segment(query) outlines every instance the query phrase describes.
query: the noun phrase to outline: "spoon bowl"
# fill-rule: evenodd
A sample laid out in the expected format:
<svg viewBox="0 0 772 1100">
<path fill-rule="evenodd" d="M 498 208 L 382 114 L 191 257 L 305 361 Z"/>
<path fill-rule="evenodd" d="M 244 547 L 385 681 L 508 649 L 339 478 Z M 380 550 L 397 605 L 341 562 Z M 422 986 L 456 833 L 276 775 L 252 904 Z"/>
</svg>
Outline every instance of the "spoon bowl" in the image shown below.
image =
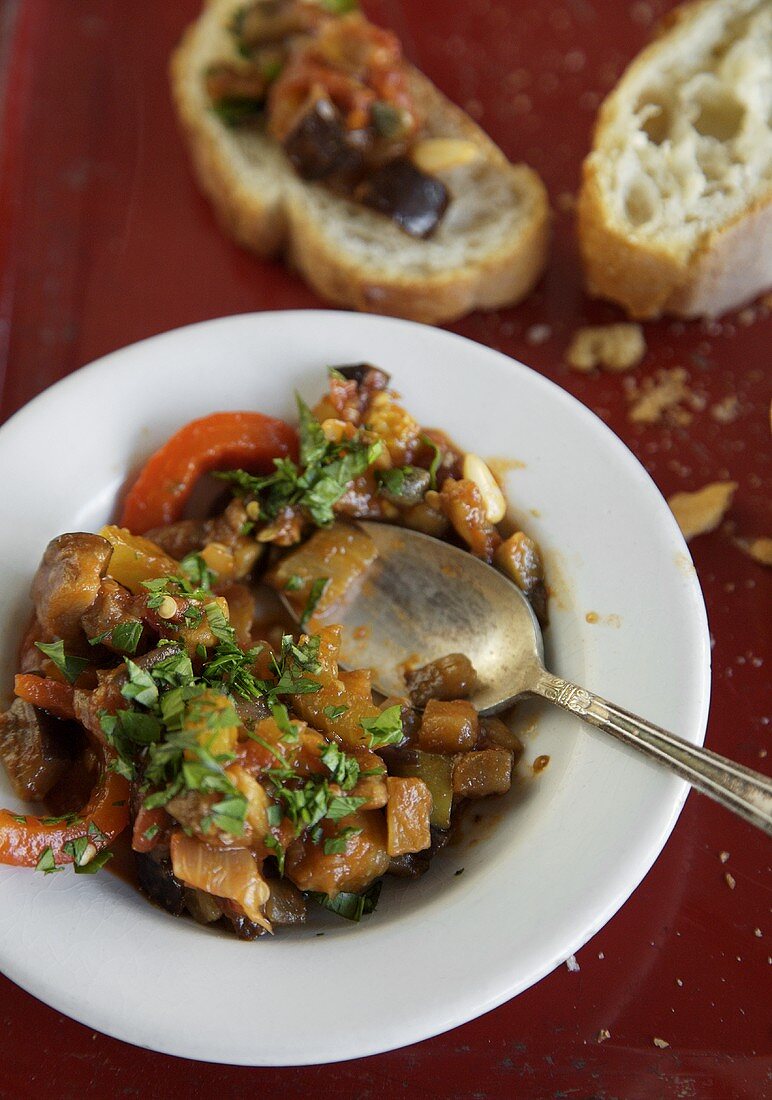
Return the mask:
<svg viewBox="0 0 772 1100">
<path fill-rule="evenodd" d="M 492 714 L 505 709 L 525 695 L 540 696 L 670 768 L 697 789 L 772 835 L 772 781 L 763 775 L 695 745 L 570 682 L 554 676 L 544 668 L 541 628 L 523 592 L 502 574 L 465 551 L 421 533 L 384 524 L 365 522 L 359 524 L 374 542 L 378 556 L 355 593 L 330 614 L 342 627 L 341 664 L 345 667 L 365 667 L 373 669 L 375 686 L 386 696 L 405 696 L 405 671 L 455 652 L 469 657 L 477 673 L 478 685 L 469 699 L 482 714 Z"/>
<path fill-rule="evenodd" d="M 465 551 L 427 535 L 384 524 L 365 522 L 360 524 L 374 543 L 379 554 L 356 595 L 341 608 L 336 608 L 332 618 L 342 626 L 341 663 L 347 667 L 372 667 L 376 688 L 386 696 L 405 695 L 404 670 L 459 651 L 469 657 L 477 673 L 477 687 L 470 700 L 479 712 L 490 715 L 507 707 L 528 692 L 543 663 L 543 647 L 540 627 L 528 600 L 516 586 L 502 574 Z"/>
</svg>

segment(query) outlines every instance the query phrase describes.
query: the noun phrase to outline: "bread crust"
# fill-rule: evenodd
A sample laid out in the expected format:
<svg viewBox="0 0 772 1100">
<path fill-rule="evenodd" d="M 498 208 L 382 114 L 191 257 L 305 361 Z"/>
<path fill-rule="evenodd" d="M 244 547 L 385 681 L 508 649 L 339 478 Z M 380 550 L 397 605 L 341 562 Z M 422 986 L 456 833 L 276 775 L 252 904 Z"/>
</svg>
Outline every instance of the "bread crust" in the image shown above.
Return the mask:
<svg viewBox="0 0 772 1100">
<path fill-rule="evenodd" d="M 517 229 L 482 257 L 438 271 L 387 270 L 356 255 L 344 254 L 314 216 L 303 196 L 307 187 L 286 163 L 282 165 L 281 184 L 272 197 L 256 191 L 245 182 L 225 142 L 218 140 L 209 113 L 191 91 L 191 79 L 200 78 L 195 69 L 200 66 L 199 20 L 188 28 L 169 63 L 173 99 L 200 187 L 212 203 L 219 223 L 235 241 L 264 258 L 281 254 L 321 296 L 334 304 L 367 312 L 387 314 L 433 324 L 449 323 L 474 309 L 494 309 L 512 305 L 529 293 L 543 272 L 549 250 L 550 214 L 546 191 L 537 174 L 523 165 L 513 165 L 465 113 L 445 99 L 422 74 L 410 69 L 412 88 L 420 100 L 431 100 L 435 110 L 439 101 L 444 121 L 454 135 L 476 142 L 486 160 L 507 178 L 522 201 L 523 215 Z M 209 0 L 209 10 L 218 2 Z"/>
<path fill-rule="evenodd" d="M 601 177 L 605 133 L 610 127 L 626 81 L 655 62 L 663 39 L 698 19 L 703 11 L 712 6 L 712 0 L 697 0 L 674 9 L 664 21 L 656 38 L 632 62 L 618 84 L 601 106 L 593 135 L 593 150 L 584 162 L 577 211 L 579 240 L 588 294 L 618 302 L 633 320 L 648 320 L 668 314 L 686 318 L 721 315 L 772 286 L 772 194 L 762 196 L 721 227 L 704 233 L 693 250 L 681 253 L 664 241 L 636 239 L 612 218 L 605 202 Z"/>
</svg>

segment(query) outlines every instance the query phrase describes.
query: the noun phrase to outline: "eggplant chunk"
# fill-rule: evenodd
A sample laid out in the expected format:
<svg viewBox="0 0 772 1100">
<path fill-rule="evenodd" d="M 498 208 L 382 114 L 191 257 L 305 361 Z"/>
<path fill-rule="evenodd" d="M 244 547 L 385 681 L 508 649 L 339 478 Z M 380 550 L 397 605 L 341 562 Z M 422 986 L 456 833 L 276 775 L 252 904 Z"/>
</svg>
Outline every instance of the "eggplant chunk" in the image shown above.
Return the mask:
<svg viewBox="0 0 772 1100">
<path fill-rule="evenodd" d="M 349 142 L 338 111 L 329 100 L 320 97 L 301 118 L 284 142 L 285 151 L 294 168 L 302 178 L 311 181 L 321 180 L 334 175 L 352 174 L 361 170 L 363 160 L 362 153 Z"/>
<path fill-rule="evenodd" d="M 97 597 L 102 579 L 106 574 L 113 549 L 109 541 L 97 535 L 84 533 L 67 533 L 59 536 L 49 543 L 33 581 L 32 594 L 37 617 L 44 631 L 53 637 L 64 639 L 65 644 L 81 638 L 80 618 L 92 605 Z"/>
<path fill-rule="evenodd" d="M 408 158 L 402 157 L 388 162 L 378 169 L 357 188 L 356 198 L 365 205 L 389 217 L 402 229 L 411 236 L 426 238 L 435 230 L 449 203 L 449 192 L 440 180 L 421 171 Z"/>
<path fill-rule="evenodd" d="M 7 712 L 0 716 L 0 759 L 4 765 L 14 791 L 19 798 L 30 801 L 42 800 L 60 779 L 72 760 L 65 741 L 67 724 L 24 701 L 17 698 Z"/>
<path fill-rule="evenodd" d="M 476 672 L 470 660 L 464 654 L 452 653 L 405 673 L 405 679 L 412 703 L 417 707 L 425 707 L 431 699 L 447 701 L 469 698 L 477 684 Z"/>
<path fill-rule="evenodd" d="M 173 915 L 180 916 L 186 910 L 185 886 L 174 876 L 169 847 L 165 845 L 160 845 L 146 853 L 134 852 L 135 862 L 139 884 L 148 897 Z"/>
<path fill-rule="evenodd" d="M 334 367 L 334 370 L 348 380 L 356 382 L 358 389 L 364 387 L 372 392 L 376 392 L 385 389 L 390 381 L 390 374 L 368 363 L 359 363 Z"/>
</svg>

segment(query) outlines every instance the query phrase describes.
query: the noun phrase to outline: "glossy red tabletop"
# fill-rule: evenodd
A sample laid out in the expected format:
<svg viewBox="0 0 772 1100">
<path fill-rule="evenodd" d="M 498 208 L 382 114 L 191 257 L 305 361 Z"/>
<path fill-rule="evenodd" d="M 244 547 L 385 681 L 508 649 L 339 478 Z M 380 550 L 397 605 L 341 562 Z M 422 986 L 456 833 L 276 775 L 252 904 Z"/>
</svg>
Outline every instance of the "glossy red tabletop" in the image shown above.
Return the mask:
<svg viewBox="0 0 772 1100">
<path fill-rule="evenodd" d="M 481 1019 L 419 1045 L 358 1062 L 303 1069 L 243 1069 L 183 1061 L 130 1047 L 71 1022 L 0 977 L 0 1097 L 182 1097 L 212 1092 L 219 1096 L 333 1096 L 722 1098 L 771 1095 L 770 986 L 772 943 L 768 839 L 704 799 L 692 794 L 662 857 L 620 913 L 578 953 L 578 972 L 561 967 L 535 987 Z M 737 548 L 734 537 L 771 535 L 769 449 L 771 322 L 759 306 L 711 323 L 664 322 L 646 325 L 647 355 L 633 376 L 639 381 L 665 367 L 685 367 L 698 406 L 686 426 L 631 424 L 623 375 L 578 375 L 564 366 L 564 350 L 577 324 L 620 319 L 616 309 L 582 296 L 571 207 L 597 104 L 671 4 L 662 0 L 402 0 L 371 0 L 367 12 L 401 34 L 408 56 L 480 122 L 513 160 L 525 159 L 543 175 L 555 210 L 555 238 L 549 270 L 535 294 L 515 309 L 465 318 L 454 330 L 520 359 L 567 389 L 608 422 L 646 466 L 665 495 L 727 478 L 739 483 L 727 525 L 691 544 L 707 604 L 712 634 L 714 679 L 708 745 L 752 767 L 769 771 L 770 573 Z M 224 314 L 324 304 L 280 264 L 258 262 L 224 239 L 192 180 L 167 95 L 166 64 L 172 45 L 199 7 L 198 0 L 0 0 L 0 373 L 3 418 L 56 380 L 108 351 L 166 329 Z M 361 996 L 377 997 L 377 965 Z"/>
</svg>

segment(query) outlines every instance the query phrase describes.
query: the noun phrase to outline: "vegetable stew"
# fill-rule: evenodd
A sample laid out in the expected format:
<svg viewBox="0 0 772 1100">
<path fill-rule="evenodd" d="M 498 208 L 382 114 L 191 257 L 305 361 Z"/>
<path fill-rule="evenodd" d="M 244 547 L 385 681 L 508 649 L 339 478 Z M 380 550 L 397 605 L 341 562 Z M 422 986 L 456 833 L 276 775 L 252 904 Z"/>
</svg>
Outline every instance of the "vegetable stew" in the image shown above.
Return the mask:
<svg viewBox="0 0 772 1100">
<path fill-rule="evenodd" d="M 340 668 L 335 613 L 375 561 L 375 546 L 355 521 L 366 518 L 410 527 L 459 544 L 509 574 L 545 621 L 546 591 L 538 546 L 522 532 L 501 533 L 505 500 L 482 459 L 462 452 L 441 431 L 424 429 L 400 403 L 385 373 L 367 363 L 330 368 L 328 389 L 312 409 L 298 397 L 298 429 L 257 413 L 217 413 L 185 426 L 150 458 L 127 494 L 118 523 L 96 533 L 66 532 L 48 544 L 32 584 L 34 615 L 21 645 L 14 703 L 0 718 L 0 757 L 17 796 L 47 806 L 47 814 L 0 812 L 0 861 L 46 872 L 93 873 L 110 860 L 115 838 L 128 832 L 141 890 L 169 912 L 231 929 L 245 940 L 306 920 L 309 905 L 318 904 L 354 921 L 373 910 L 385 875 L 419 876 L 446 841 L 468 801 L 508 791 L 521 746 L 504 722 L 479 716 L 471 702 L 477 675 L 466 655 L 456 653 L 407 672 L 402 698 L 375 698 L 369 670 Z M 198 519 L 184 515 L 185 502 L 202 475 L 212 476 L 221 496 L 212 514 Z M 278 594 L 292 606 L 301 628 L 292 628 Z"/>
</svg>

